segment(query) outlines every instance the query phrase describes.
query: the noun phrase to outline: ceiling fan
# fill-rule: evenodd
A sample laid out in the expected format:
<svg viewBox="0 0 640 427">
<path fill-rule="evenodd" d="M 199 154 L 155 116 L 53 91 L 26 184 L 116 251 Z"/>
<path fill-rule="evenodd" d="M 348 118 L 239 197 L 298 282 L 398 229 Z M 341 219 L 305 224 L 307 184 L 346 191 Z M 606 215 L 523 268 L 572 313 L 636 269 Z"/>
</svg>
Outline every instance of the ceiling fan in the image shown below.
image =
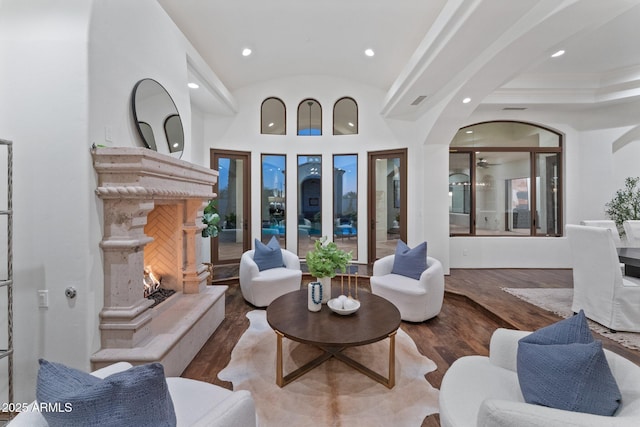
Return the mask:
<svg viewBox="0 0 640 427">
<path fill-rule="evenodd" d="M 500 164 L 493 163 L 489 163 L 489 161 L 487 159 L 483 158 L 479 158 L 476 164 L 478 168 L 487 168 L 491 166 L 499 165 Z"/>
</svg>

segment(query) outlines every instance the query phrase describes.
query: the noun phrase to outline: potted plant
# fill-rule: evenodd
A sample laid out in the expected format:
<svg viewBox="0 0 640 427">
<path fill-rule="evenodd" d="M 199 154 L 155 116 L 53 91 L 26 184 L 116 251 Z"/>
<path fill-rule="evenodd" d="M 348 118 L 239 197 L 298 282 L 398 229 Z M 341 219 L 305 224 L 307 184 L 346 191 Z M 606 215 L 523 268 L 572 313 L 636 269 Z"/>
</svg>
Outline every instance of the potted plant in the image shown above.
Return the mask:
<svg viewBox="0 0 640 427">
<path fill-rule="evenodd" d="M 206 228 L 202 230 L 202 237 L 217 237 L 220 229 L 219 222 L 220 224 L 220 217 L 217 210 L 216 201 L 211 199 L 204 209 L 202 222 L 206 224 Z"/>
<path fill-rule="evenodd" d="M 327 235 L 315 241 L 313 250 L 308 252 L 306 256 L 306 261 L 309 271 L 318 281 L 322 283 L 323 291 L 322 303 L 326 303 L 331 297 L 331 279 L 336 276 L 338 270 L 345 274 L 347 266 L 352 258 L 352 252 L 347 252 L 339 248 L 334 242 L 328 241 Z"/>
<path fill-rule="evenodd" d="M 217 210 L 216 201 L 211 199 L 204 209 L 202 222 L 207 226 L 201 232 L 202 237 L 212 237 L 214 238 L 218 236 L 220 228 L 220 217 Z M 213 283 L 213 264 L 209 262 L 205 262 L 209 275 L 207 279 L 207 284 L 210 285 Z"/>
<path fill-rule="evenodd" d="M 640 181 L 640 177 L 627 177 L 625 180 L 625 187 L 616 191 L 615 195 L 611 201 L 606 204 L 606 214 L 615 222 L 620 234 L 624 236 L 623 222 L 626 220 L 636 220 L 640 219 L 640 188 L 637 187 Z"/>
</svg>

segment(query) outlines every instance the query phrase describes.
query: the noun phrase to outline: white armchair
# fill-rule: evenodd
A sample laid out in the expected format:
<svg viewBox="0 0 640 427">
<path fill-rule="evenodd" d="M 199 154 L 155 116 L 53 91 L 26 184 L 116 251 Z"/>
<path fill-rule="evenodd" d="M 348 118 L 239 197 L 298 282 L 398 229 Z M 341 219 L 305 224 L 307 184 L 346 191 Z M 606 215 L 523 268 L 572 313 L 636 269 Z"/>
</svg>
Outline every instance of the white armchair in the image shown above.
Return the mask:
<svg viewBox="0 0 640 427">
<path fill-rule="evenodd" d="M 255 250 L 251 250 L 243 253 L 240 261 L 239 272 L 239 281 L 242 294 L 245 300 L 257 307 L 266 307 L 276 298 L 286 293 L 300 289 L 302 276 L 299 259 L 297 255 L 282 248 L 281 252 L 285 267 L 273 268 L 261 271 L 253 259 Z"/>
<path fill-rule="evenodd" d="M 586 317 L 616 331 L 640 332 L 640 279 L 622 275 L 617 252 L 611 232 L 605 228 L 587 226 L 567 225 L 566 229 L 572 255 L 573 277 L 573 296 L 572 311 L 577 312 L 583 308 Z"/>
<path fill-rule="evenodd" d="M 623 223 L 623 227 L 625 231 L 627 246 L 634 247 L 640 247 L 640 220 L 624 220 Z"/>
<path fill-rule="evenodd" d="M 434 317 L 438 315 L 442 307 L 444 295 L 444 274 L 442 265 L 439 260 L 427 256 L 427 269 L 423 272 L 418 280 L 392 273 L 395 255 L 389 255 L 375 261 L 373 268 L 373 274 L 370 279 L 372 293 L 380 296 L 392 302 L 400 311 L 402 320 L 414 322 L 420 322 Z"/>
<path fill-rule="evenodd" d="M 609 229 L 611 232 L 614 243 L 616 247 L 621 247 L 622 243 L 620 235 L 617 226 L 613 220 L 583 220 L 579 224 L 593 227 L 597 227 Z"/>
<path fill-rule="evenodd" d="M 175 377 L 170 377 L 166 379 L 170 395 L 173 402 L 178 427 L 243 427 L 256 425 L 256 415 L 254 402 L 249 391 L 243 390 L 234 392 L 212 384 L 185 378 Z M 47 422 L 40 412 L 30 410 L 21 413 L 9 423 L 9 427 L 48 427 Z M 93 376 L 103 378 L 118 372 L 124 371 L 133 365 L 126 362 L 120 362 L 92 372 Z M 30 408 L 36 403 L 30 404 Z"/>
<path fill-rule="evenodd" d="M 571 426 L 603 426 L 611 427 L 640 425 L 640 367 L 619 355 L 605 349 L 606 358 L 622 395 L 622 403 L 613 417 L 609 417 L 568 411 L 525 403 L 521 392 L 516 369 L 518 340 L 529 334 L 529 332 L 504 329 L 497 329 L 492 336 L 490 346 L 490 356 L 466 356 L 456 360 L 446 372 L 442 381 L 439 397 L 440 407 L 440 422 L 442 427 L 468 426 L 499 427 L 528 426 L 560 427 Z"/>
</svg>

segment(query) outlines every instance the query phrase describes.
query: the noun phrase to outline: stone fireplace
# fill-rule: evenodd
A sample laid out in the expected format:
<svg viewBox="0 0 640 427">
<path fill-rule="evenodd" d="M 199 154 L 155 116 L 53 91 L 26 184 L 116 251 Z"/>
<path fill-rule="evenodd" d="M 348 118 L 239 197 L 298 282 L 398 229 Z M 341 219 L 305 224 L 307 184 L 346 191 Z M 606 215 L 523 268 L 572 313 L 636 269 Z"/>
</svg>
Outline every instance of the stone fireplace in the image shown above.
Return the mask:
<svg viewBox="0 0 640 427">
<path fill-rule="evenodd" d="M 200 262 L 202 211 L 204 204 L 215 196 L 212 190 L 218 175 L 216 171 L 143 148 L 94 148 L 92 152 L 94 167 L 98 175 L 97 196 L 103 201 L 103 237 L 100 245 L 103 252 L 104 276 L 104 305 L 100 313 L 101 349 L 91 357 L 92 367 L 96 369 L 118 361 L 127 361 L 135 365 L 157 361 L 163 363 L 167 376 L 179 376 L 224 318 L 224 296 L 227 286 L 207 286 L 208 268 Z M 161 287 L 176 291 L 167 300 L 152 308 L 153 301 L 144 297 L 144 268 L 150 265 L 154 273 L 161 277 Z"/>
</svg>

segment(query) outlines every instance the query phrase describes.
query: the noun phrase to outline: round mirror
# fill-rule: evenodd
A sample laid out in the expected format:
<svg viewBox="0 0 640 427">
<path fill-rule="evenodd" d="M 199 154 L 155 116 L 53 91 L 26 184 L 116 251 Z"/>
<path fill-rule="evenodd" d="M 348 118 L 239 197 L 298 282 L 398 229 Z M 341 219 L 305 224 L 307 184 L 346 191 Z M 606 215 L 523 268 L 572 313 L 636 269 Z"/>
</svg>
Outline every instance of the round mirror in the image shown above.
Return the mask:
<svg viewBox="0 0 640 427">
<path fill-rule="evenodd" d="M 181 120 L 174 102 L 169 94 L 163 86 L 153 79 L 143 79 L 136 83 L 133 90 L 132 99 L 132 109 L 136 127 L 146 147 L 155 151 L 163 153 L 169 153 L 179 158 L 182 154 L 184 146 L 184 133 Z"/>
</svg>

